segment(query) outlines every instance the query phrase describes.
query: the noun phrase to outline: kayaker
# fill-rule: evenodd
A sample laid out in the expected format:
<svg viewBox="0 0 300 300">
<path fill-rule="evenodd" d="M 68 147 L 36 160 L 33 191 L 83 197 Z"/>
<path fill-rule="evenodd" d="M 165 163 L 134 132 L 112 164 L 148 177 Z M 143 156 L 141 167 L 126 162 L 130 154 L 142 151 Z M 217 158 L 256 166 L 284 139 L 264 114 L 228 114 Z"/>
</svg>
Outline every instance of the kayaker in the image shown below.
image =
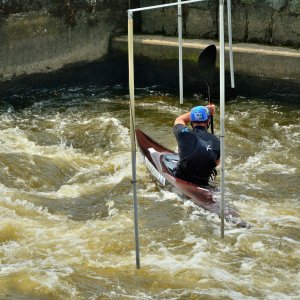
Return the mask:
<svg viewBox="0 0 300 300">
<path fill-rule="evenodd" d="M 214 114 L 215 110 L 215 106 L 211 104 L 207 106 L 196 106 L 190 111 L 176 118 L 174 125 L 173 131 L 177 141 L 180 159 L 175 172 L 175 176 L 190 182 L 203 186 L 208 186 L 209 178 L 215 171 L 215 167 L 219 164 L 220 154 L 220 140 L 212 134 L 208 132 L 209 125 L 211 120 L 210 116 Z M 188 128 L 189 123 L 193 129 Z"/>
</svg>

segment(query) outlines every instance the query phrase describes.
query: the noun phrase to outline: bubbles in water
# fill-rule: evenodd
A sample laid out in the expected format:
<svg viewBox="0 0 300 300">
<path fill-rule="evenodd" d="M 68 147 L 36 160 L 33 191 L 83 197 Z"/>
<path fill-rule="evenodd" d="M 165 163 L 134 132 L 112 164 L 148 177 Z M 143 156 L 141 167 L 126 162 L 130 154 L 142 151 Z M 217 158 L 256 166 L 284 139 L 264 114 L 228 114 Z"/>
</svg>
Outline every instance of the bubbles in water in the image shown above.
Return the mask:
<svg viewBox="0 0 300 300">
<path fill-rule="evenodd" d="M 243 218 L 254 225 L 249 229 L 237 228 L 229 222 L 225 222 L 225 240 L 220 239 L 220 218 L 201 209 L 174 190 L 159 186 L 139 160 L 137 167 L 142 273 L 134 272 L 134 247 L 129 122 L 127 91 L 120 85 L 112 88 L 92 86 L 87 88 L 75 87 L 37 91 L 27 95 L 29 102 L 23 107 L 1 106 L 0 141 L 0 237 L 1 271 L 0 289 L 2 293 L 21 292 L 25 295 L 52 297 L 59 295 L 65 298 L 130 297 L 150 298 L 220 298 L 240 299 L 296 297 L 298 292 L 299 222 L 298 188 L 299 142 L 299 112 L 295 109 L 291 115 L 288 105 L 252 99 L 239 99 L 226 103 L 226 201 L 237 206 Z M 182 108 L 178 106 L 178 99 L 167 93 L 157 91 L 156 87 L 137 90 L 136 124 L 168 148 L 175 149 L 176 143 L 172 133 L 174 118 L 195 105 L 187 101 Z M 218 135 L 219 115 L 215 115 L 215 129 Z"/>
</svg>

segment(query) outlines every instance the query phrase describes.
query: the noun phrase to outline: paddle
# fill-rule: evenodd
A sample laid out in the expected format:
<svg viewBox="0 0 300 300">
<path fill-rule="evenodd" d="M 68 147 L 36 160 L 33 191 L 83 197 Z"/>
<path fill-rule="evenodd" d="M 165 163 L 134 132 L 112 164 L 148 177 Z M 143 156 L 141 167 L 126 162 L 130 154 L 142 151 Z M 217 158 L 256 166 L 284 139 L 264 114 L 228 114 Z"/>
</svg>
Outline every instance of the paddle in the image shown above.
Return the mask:
<svg viewBox="0 0 300 300">
<path fill-rule="evenodd" d="M 200 75 L 204 81 L 207 86 L 208 90 L 208 96 L 209 104 L 212 104 L 211 93 L 212 86 L 215 69 L 216 58 L 217 52 L 216 47 L 215 45 L 211 45 L 207 47 L 200 53 L 198 60 L 198 65 L 200 73 Z M 211 130 L 212 134 L 214 133 L 213 120 L 213 116 L 211 116 Z"/>
</svg>

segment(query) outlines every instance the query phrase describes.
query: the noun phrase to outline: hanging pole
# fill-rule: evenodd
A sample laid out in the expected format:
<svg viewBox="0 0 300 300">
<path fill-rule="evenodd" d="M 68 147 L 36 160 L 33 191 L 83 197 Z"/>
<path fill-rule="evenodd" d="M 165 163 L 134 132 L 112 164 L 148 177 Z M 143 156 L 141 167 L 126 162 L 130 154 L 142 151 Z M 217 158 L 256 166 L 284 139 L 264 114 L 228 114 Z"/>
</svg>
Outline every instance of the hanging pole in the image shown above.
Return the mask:
<svg viewBox="0 0 300 300">
<path fill-rule="evenodd" d="M 135 128 L 135 107 L 134 103 L 135 99 L 134 94 L 134 65 L 133 42 L 133 18 L 132 13 L 128 10 L 128 51 L 129 73 L 129 82 L 130 104 L 130 128 L 131 148 L 132 170 L 132 189 L 133 193 L 134 215 L 134 227 L 135 239 L 136 261 L 136 268 L 140 270 L 140 263 L 139 244 L 138 221 L 138 206 L 137 199 L 136 176 L 136 151 Z"/>
<path fill-rule="evenodd" d="M 181 0 L 179 0 L 178 3 L 178 36 L 179 54 L 179 84 L 180 100 L 180 104 L 183 104 L 183 67 L 182 48 L 182 9 Z"/>
<path fill-rule="evenodd" d="M 231 88 L 235 88 L 234 69 L 233 59 L 232 40 L 232 26 L 231 7 L 231 0 L 227 0 L 227 8 L 228 26 L 228 32 L 229 46 L 229 50 L 230 68 L 231 86 Z"/>
<path fill-rule="evenodd" d="M 225 65 L 224 54 L 225 50 L 224 39 L 224 0 L 219 0 L 219 28 L 220 50 L 220 137 L 221 159 L 221 182 L 220 186 L 221 192 L 221 206 L 220 210 L 221 222 L 221 237 L 224 238 L 224 215 L 225 199 L 224 195 L 225 185 L 225 181 L 224 177 L 225 173 Z"/>
</svg>

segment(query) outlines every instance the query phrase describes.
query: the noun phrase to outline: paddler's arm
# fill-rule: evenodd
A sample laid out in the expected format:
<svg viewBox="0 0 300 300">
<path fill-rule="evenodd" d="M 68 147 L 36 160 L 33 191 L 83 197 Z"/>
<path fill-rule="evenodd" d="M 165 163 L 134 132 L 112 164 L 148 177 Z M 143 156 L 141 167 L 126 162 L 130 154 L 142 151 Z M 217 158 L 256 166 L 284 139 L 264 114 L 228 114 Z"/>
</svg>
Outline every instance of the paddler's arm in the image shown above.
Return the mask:
<svg viewBox="0 0 300 300">
<path fill-rule="evenodd" d="M 190 122 L 190 112 L 188 112 L 186 113 L 182 115 L 181 115 L 175 119 L 174 126 L 178 124 L 183 124 L 181 125 L 187 126 Z"/>
</svg>

